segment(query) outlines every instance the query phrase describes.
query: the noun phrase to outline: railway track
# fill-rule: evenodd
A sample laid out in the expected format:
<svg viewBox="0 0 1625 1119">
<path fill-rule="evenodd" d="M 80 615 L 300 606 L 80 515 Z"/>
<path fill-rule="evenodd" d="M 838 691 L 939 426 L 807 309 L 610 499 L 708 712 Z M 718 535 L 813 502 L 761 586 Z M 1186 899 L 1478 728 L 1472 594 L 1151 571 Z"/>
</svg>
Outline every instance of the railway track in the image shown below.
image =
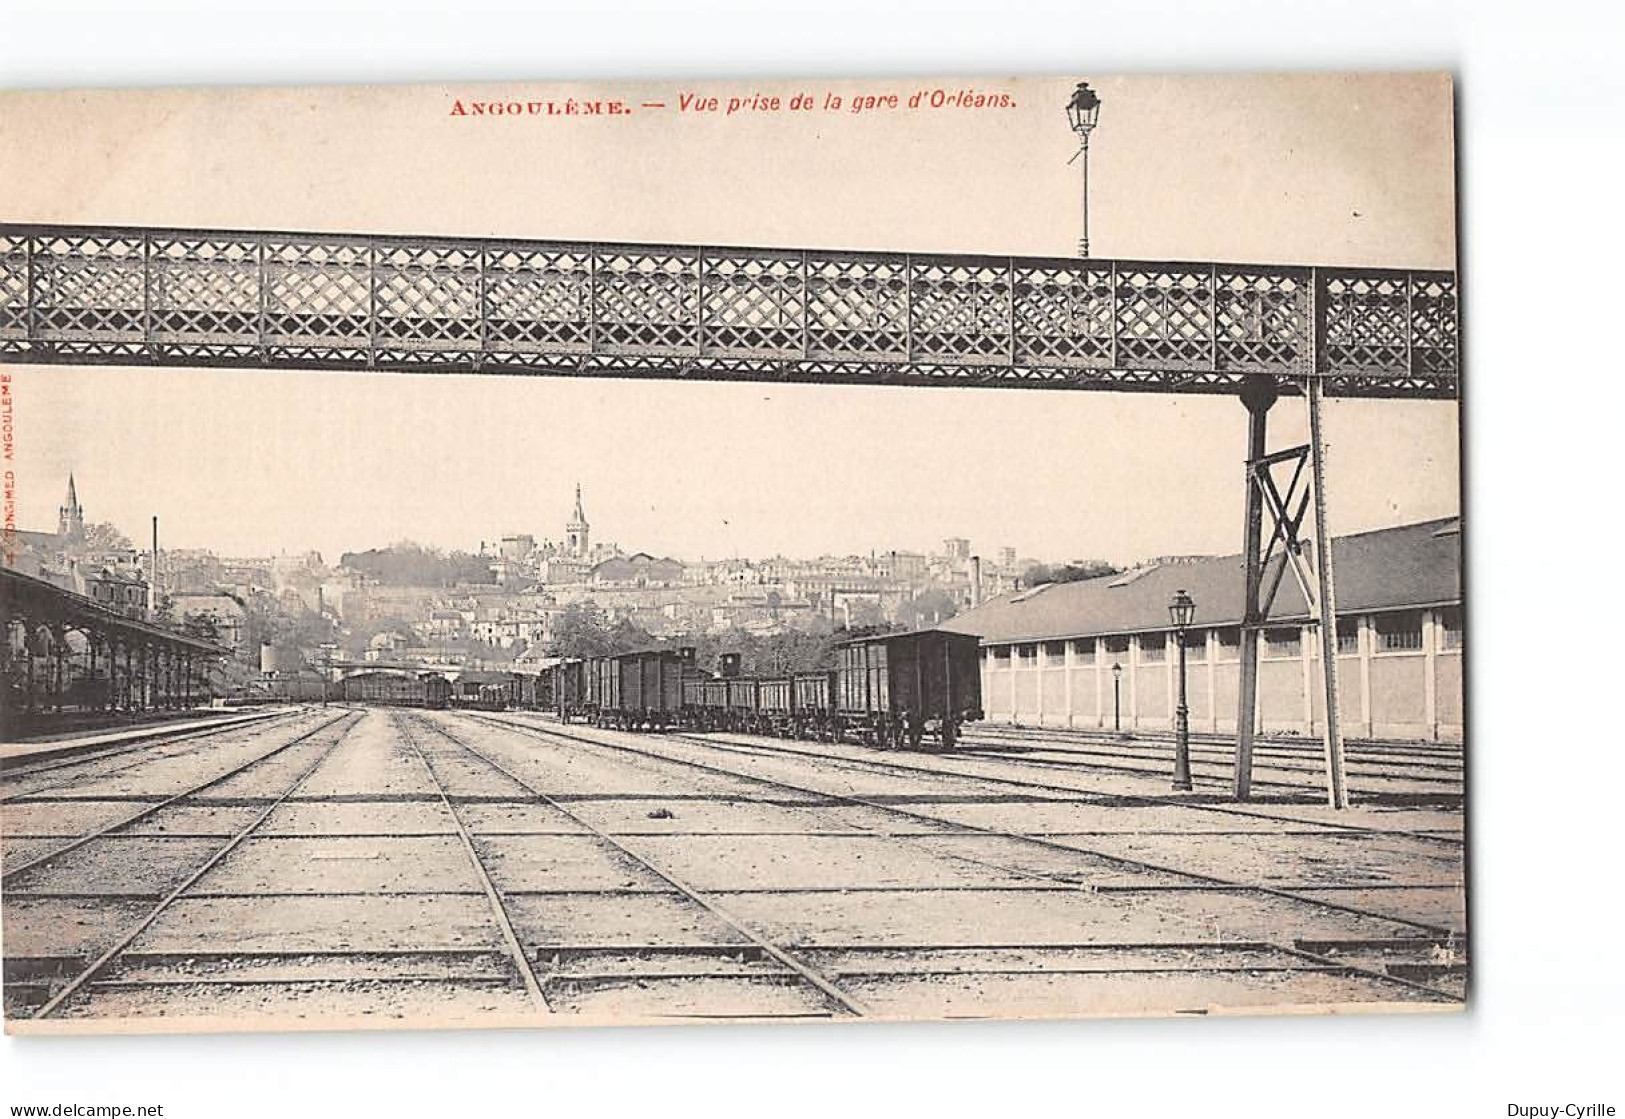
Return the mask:
<svg viewBox="0 0 1625 1119">
<path fill-rule="evenodd" d="M 1085 775 L 1094 771 L 1165 780 L 1172 769 L 1172 755 L 1148 755 L 1156 766 L 1120 765 L 1091 761 L 1060 763 L 991 751 L 957 750 L 937 758 L 933 766 L 979 761 L 1008 764 L 1018 768 L 1037 769 Z M 1366 804 L 1419 804 L 1435 802 L 1451 805 L 1460 802 L 1460 785 L 1434 792 L 1410 790 L 1389 794 L 1367 792 L 1356 802 Z M 973 776 L 1020 787 L 1087 794 L 1087 790 L 1078 786 L 1015 779 L 981 771 Z M 1147 794 L 1122 794 L 1160 802 L 1185 804 L 1214 811 L 1248 814 L 1245 809 L 1202 801 L 1200 797 L 1182 796 L 1151 797 Z M 1199 788 L 1204 785 L 1228 798 L 1230 785 L 1228 766 L 1220 773 L 1205 772 L 1193 760 L 1193 779 Z M 1318 801 L 1324 797 L 1319 787 L 1255 777 L 1254 786 L 1289 790 L 1300 799 L 1306 796 Z M 854 763 L 926 773 L 943 772 L 938 768 L 914 765 L 876 757 L 871 759 L 840 755 Z M 734 737 L 726 740 L 767 750 L 782 750 L 808 756 L 824 756 L 778 744 L 774 739 Z M 1261 804 L 1268 799 L 1255 797 Z"/>
<path fill-rule="evenodd" d="M 0 805 L 84 781 L 89 776 L 104 777 L 127 772 L 140 766 L 180 756 L 195 756 L 194 747 L 199 744 L 217 749 L 241 735 L 253 738 L 275 732 L 285 720 L 300 716 L 302 709 L 290 708 L 261 718 L 227 726 L 205 727 L 108 749 L 0 771 Z"/>
<path fill-rule="evenodd" d="M 936 1005 L 932 1016 L 986 1015 L 1004 989 L 1047 1006 L 1095 990 L 1132 1006 L 1146 983 L 1174 1008 L 1259 1003 L 1260 991 L 1358 991 L 1352 999 L 1457 1003 L 1462 939 L 1448 926 L 1121 851 L 1072 835 L 952 819 L 951 806 L 1057 804 L 1209 810 L 1170 798 L 1091 794 L 1063 783 L 988 772 L 999 759 L 830 756 L 776 741 L 561 728 L 485 713 L 344 710 L 287 741 L 187 783 L 45 851 L 7 876 L 8 944 L 13 915 L 74 924 L 88 904 L 111 922 L 80 954 L 7 959 L 8 1003 L 42 1018 L 236 1013 L 554 1022 L 625 1006 L 634 1017 L 777 1019 L 899 1016 L 898 1006 Z M 176 782 L 171 766 L 142 768 L 139 756 L 38 774 L 54 783 L 38 804 L 73 803 L 59 794 Z M 86 880 L 84 863 L 122 842 L 176 844 L 165 881 Z M 1230 913 L 1232 906 L 1302 932 L 1293 937 L 1225 917 L 1193 938 L 1136 917 L 1115 937 L 1088 930 L 1089 914 Z M 897 912 L 942 915 L 912 918 L 924 938 L 865 932 Z M 1007 898 L 1048 921 L 1041 932 L 996 919 Z M 1391 835 L 1395 832 L 1303 822 L 1299 835 Z M 678 826 L 642 809 L 652 796 L 702 827 Z M 737 811 L 750 827 L 705 829 Z M 755 872 L 758 844 L 777 852 Z M 1076 930 L 1052 912 L 1086 915 Z"/>
<path fill-rule="evenodd" d="M 170 731 L 164 726 L 116 728 L 112 730 L 149 731 L 140 740 L 126 744 L 110 743 L 103 748 L 75 749 L 68 756 L 47 756 L 45 760 L 31 763 L 25 759 L 6 759 L 0 766 L 0 786 L 44 773 L 83 766 L 132 753 L 136 753 L 274 721 L 294 714 L 299 708 L 289 707 L 266 712 L 260 712 L 199 727 L 183 728 Z"/>
<path fill-rule="evenodd" d="M 509 913 L 475 844 L 469 829 L 432 765 L 417 741 L 412 718 L 398 712 L 394 714 L 393 723 L 405 742 L 422 764 L 440 799 L 456 828 L 459 840 L 479 881 L 501 933 L 503 944 L 514 964 L 515 973 L 534 1009 L 542 1013 L 552 1013 L 552 1008 L 548 1002 L 527 955 L 520 944 Z"/>
<path fill-rule="evenodd" d="M 1378 828 L 1332 819 L 1311 819 L 1289 815 L 1281 811 L 1268 812 L 1232 803 L 1215 803 L 1186 795 L 1094 792 L 1086 788 L 981 771 L 944 770 L 943 765 L 960 761 L 960 754 L 936 755 L 930 765 L 901 761 L 895 755 L 857 754 L 831 754 L 823 750 L 797 747 L 757 736 L 676 734 L 669 735 L 725 750 L 805 759 L 838 768 L 853 768 L 866 771 L 938 778 L 952 777 L 1010 788 L 1020 795 L 1071 798 L 1102 805 L 1176 806 L 1196 812 L 1251 821 L 1266 821 L 1298 825 L 1318 831 L 1330 830 L 1363 835 L 1392 835 L 1459 847 L 1465 842 L 1456 836 L 1396 828 Z M 1165 777 L 1166 770 L 1132 771 L 1135 776 Z M 1074 772 L 1082 772 L 1084 767 L 1068 767 Z"/>
<path fill-rule="evenodd" d="M 956 753 L 1033 761 L 1055 758 L 1079 758 L 1093 763 L 1100 759 L 1118 762 L 1144 761 L 1166 766 L 1170 758 L 1174 739 L 1135 737 L 1127 740 L 1114 736 L 1078 734 L 1054 737 L 1052 742 L 1038 742 L 1013 736 L 991 735 L 981 730 L 965 735 Z M 1427 756 L 1351 749 L 1348 753 L 1348 772 L 1351 776 L 1414 783 L 1460 792 L 1464 772 L 1464 759 L 1460 753 Z M 1255 749 L 1255 768 L 1264 772 L 1307 775 L 1303 782 L 1274 780 L 1270 785 L 1314 790 L 1323 771 L 1320 744 L 1278 745 Z M 1192 763 L 1227 779 L 1233 765 L 1234 745 L 1192 740 Z"/>
<path fill-rule="evenodd" d="M 528 790 L 542 802 L 568 818 L 624 857 L 631 860 L 668 885 L 689 901 L 734 931 L 759 953 L 784 968 L 815 989 L 841 1014 L 860 1017 L 870 1013 L 862 1004 L 794 952 L 772 940 L 728 911 L 722 904 L 685 882 L 668 869 L 593 824 L 583 816 L 470 744 L 460 736 L 438 724 L 431 724 L 440 734 L 492 768 Z"/>
<path fill-rule="evenodd" d="M 208 790 L 243 775 L 253 768 L 303 743 L 343 718 L 342 714 L 333 719 L 192 786 L 81 835 L 62 845 L 6 869 L 0 879 L 0 885 L 9 885 L 22 877 L 96 841 L 122 832 L 199 796 Z M 158 760 L 150 758 L 105 774 L 77 775 L 51 787 L 59 788 L 88 780 L 100 780 L 115 773 L 124 772 L 146 762 Z M 26 803 L 40 803 L 41 789 L 27 793 Z"/>
<path fill-rule="evenodd" d="M 287 800 L 345 737 L 345 733 L 361 719 L 355 712 L 342 712 L 311 729 L 241 765 L 109 827 L 98 829 L 52 852 L 13 869 L 4 876 L 7 883 L 21 883 L 64 856 L 119 832 L 125 828 L 197 797 L 200 793 L 225 781 L 248 772 L 284 752 L 312 742 L 318 743 L 313 759 L 301 766 L 285 790 L 163 895 L 161 899 L 136 920 L 119 931 L 110 944 L 61 985 L 46 984 L 55 988 L 31 1016 L 40 1019 L 51 1017 L 77 997 L 181 897 L 252 834 L 276 808 Z M 31 895 L 25 887 L 8 889 L 8 905 Z M 8 977 L 8 985 L 17 979 Z"/>
<path fill-rule="evenodd" d="M 1200 889 L 1225 892 L 1257 892 L 1297 905 L 1338 911 L 1376 922 L 1409 927 L 1417 949 L 1429 950 L 1441 945 L 1453 953 L 1460 948 L 1460 936 L 1451 928 L 1306 896 L 1292 890 L 1198 873 L 1020 831 L 971 824 L 868 797 L 853 796 L 667 753 L 650 747 L 645 741 L 633 746 L 625 740 L 646 740 L 651 737 L 600 729 L 587 736 L 488 716 L 463 713 L 462 717 L 582 748 L 608 748 L 636 755 L 661 764 L 673 764 L 748 781 L 786 793 L 817 798 L 855 808 L 878 811 L 919 825 L 1029 845 L 1071 858 L 1082 858 L 1137 873 L 1171 877 L 1181 881 L 1174 889 Z M 1296 944 L 1269 944 L 1274 949 L 1293 953 L 1327 967 L 1348 967 L 1351 974 L 1404 987 L 1431 1000 L 1456 1001 L 1454 994 L 1407 978 L 1335 960 Z M 1077 889 L 1082 885 L 1075 876 L 1038 872 L 1016 865 L 983 862 L 987 866 L 1025 878 L 1036 878 L 1066 889 Z M 711 739 L 674 733 L 664 739 L 687 741 L 714 751 L 719 745 Z M 1146 892 L 1147 887 L 1099 885 L 1088 888 L 1107 893 Z"/>
</svg>

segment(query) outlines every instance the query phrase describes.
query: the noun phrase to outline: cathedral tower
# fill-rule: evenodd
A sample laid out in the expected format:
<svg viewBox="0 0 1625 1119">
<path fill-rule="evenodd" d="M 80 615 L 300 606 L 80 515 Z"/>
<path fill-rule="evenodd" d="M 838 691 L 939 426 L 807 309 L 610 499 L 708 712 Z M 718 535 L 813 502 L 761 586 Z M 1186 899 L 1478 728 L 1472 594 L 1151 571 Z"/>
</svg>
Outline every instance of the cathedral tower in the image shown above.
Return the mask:
<svg viewBox="0 0 1625 1119">
<path fill-rule="evenodd" d="M 566 551 L 573 558 L 586 559 L 589 554 L 589 526 L 585 516 L 582 503 L 581 486 L 577 483 L 576 488 L 574 513 L 571 520 L 566 527 Z"/>
<path fill-rule="evenodd" d="M 78 501 L 74 477 L 70 472 L 64 504 L 59 509 L 58 536 L 64 539 L 81 540 L 86 536 L 83 510 Z"/>
</svg>

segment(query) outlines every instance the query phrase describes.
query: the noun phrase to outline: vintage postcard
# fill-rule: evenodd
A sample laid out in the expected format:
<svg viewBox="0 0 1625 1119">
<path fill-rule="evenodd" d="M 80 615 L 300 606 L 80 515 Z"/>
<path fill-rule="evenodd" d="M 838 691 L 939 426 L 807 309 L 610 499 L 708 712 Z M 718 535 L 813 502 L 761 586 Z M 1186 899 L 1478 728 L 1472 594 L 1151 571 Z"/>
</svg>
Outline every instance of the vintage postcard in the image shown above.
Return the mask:
<svg viewBox="0 0 1625 1119">
<path fill-rule="evenodd" d="M 1445 74 L 1056 76 L 0 93 L 0 389 L 5 489 L 0 810 L 5 1026 L 19 1033 L 1459 1010 L 1468 995 L 1459 347 L 1452 83 Z"/>
</svg>

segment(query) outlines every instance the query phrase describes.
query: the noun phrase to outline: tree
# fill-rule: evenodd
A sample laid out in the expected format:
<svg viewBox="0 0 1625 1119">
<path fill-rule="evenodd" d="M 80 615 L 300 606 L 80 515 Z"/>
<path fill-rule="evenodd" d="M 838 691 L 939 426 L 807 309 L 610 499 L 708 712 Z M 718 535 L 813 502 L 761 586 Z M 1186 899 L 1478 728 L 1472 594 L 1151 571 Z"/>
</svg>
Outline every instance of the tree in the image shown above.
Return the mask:
<svg viewBox="0 0 1625 1119">
<path fill-rule="evenodd" d="M 651 647 L 657 644 L 647 630 L 626 618 L 612 624 L 597 603 L 583 602 L 569 605 L 555 621 L 550 649 L 554 655 L 577 658 L 613 655 Z"/>
<path fill-rule="evenodd" d="M 246 664 L 257 665 L 260 645 L 267 642 L 280 649 L 312 648 L 334 639 L 335 628 L 331 619 L 308 609 L 302 604 L 285 604 L 272 595 L 263 593 L 248 596 L 240 601 L 244 609 L 243 640 L 237 654 Z"/>
<path fill-rule="evenodd" d="M 89 548 L 98 551 L 129 551 L 134 549 L 133 541 L 110 522 L 96 522 L 85 525 L 85 540 Z"/>
<path fill-rule="evenodd" d="M 1025 571 L 1022 578 L 1025 585 L 1034 586 L 1049 583 L 1063 583 L 1079 581 L 1120 574 L 1122 569 L 1103 560 L 1090 559 L 1073 561 L 1057 565 L 1035 564 Z"/>
<path fill-rule="evenodd" d="M 907 628 L 925 628 L 952 617 L 958 612 L 958 607 L 951 595 L 941 590 L 926 590 L 916 597 L 901 604 L 897 611 L 897 621 Z"/>
<path fill-rule="evenodd" d="M 345 553 L 340 557 L 342 566 L 362 573 L 382 585 L 397 586 L 451 586 L 464 583 L 487 584 L 496 582 L 487 559 L 459 551 L 445 552 L 435 548 L 426 548 L 412 541 L 402 541 L 385 548 L 356 553 Z"/>
<path fill-rule="evenodd" d="M 187 617 L 182 624 L 182 632 L 191 637 L 206 641 L 218 643 L 220 639 L 218 619 L 212 614 L 198 614 Z"/>
</svg>

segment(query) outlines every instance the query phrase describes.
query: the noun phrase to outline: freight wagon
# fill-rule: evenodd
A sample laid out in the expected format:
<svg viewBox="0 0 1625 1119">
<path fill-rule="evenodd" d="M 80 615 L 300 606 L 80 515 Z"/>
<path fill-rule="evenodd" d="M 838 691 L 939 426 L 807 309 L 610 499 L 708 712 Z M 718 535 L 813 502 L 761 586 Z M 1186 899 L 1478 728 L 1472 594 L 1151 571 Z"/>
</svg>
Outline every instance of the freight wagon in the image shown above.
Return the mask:
<svg viewBox="0 0 1625 1119">
<path fill-rule="evenodd" d="M 380 705 L 444 708 L 450 705 L 452 686 L 450 681 L 439 673 L 390 670 L 378 670 L 357 673 L 346 677 L 335 687 L 342 701 Z"/>
<path fill-rule="evenodd" d="M 683 682 L 685 674 L 693 669 L 693 649 L 676 650 L 648 650 L 590 659 L 586 663 L 586 715 L 595 725 L 627 730 L 663 730 L 678 724 L 683 701 Z"/>
<path fill-rule="evenodd" d="M 944 750 L 953 748 L 963 723 L 982 719 L 978 636 L 939 630 L 926 630 L 854 639 L 838 644 L 833 699 L 835 714 L 843 733 L 854 732 L 861 740 L 889 749 L 920 749 L 927 739 Z"/>
<path fill-rule="evenodd" d="M 568 658 L 560 661 L 545 671 L 547 700 L 547 709 L 554 711 L 563 722 L 589 718 L 587 706 L 588 691 L 587 684 L 587 663 L 582 659 Z"/>
<path fill-rule="evenodd" d="M 936 630 L 852 638 L 835 646 L 835 669 L 764 678 L 737 676 L 737 660 L 722 660 L 718 679 L 691 679 L 685 683 L 681 724 L 692 729 L 739 731 L 827 741 L 850 738 L 889 749 L 935 747 L 952 749 L 963 723 L 982 718 L 978 637 Z"/>
</svg>

